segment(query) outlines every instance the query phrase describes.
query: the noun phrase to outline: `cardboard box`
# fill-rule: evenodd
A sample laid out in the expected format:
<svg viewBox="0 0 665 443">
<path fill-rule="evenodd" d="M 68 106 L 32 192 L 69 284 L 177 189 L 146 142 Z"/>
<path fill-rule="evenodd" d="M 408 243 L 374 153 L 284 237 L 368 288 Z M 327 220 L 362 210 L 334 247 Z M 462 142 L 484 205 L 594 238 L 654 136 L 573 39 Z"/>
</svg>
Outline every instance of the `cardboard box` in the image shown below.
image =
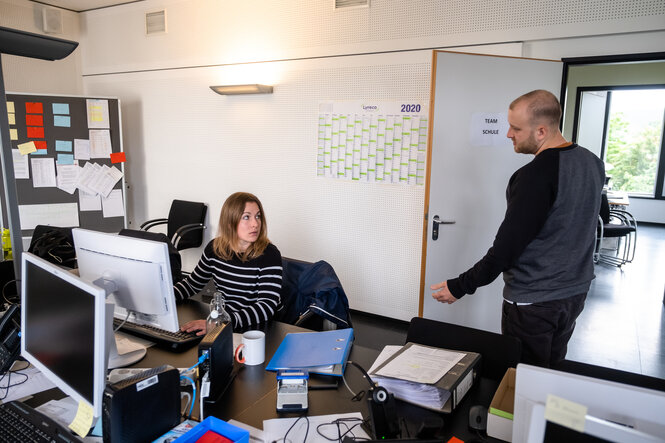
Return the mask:
<svg viewBox="0 0 665 443">
<path fill-rule="evenodd" d="M 514 405 L 516 372 L 515 368 L 508 368 L 493 398 L 488 412 L 487 431 L 488 436 L 510 442 L 512 441 L 512 434 Z"/>
</svg>

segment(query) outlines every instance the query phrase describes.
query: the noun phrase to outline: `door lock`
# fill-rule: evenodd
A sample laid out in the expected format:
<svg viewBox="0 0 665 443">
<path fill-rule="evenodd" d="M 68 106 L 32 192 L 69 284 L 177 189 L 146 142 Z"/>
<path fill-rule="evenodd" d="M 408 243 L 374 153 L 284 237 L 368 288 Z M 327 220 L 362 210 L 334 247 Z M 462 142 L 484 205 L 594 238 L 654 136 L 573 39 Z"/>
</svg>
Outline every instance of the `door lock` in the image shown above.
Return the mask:
<svg viewBox="0 0 665 443">
<path fill-rule="evenodd" d="M 434 215 L 433 219 L 432 240 L 436 240 L 438 239 L 439 231 L 439 225 L 444 224 L 455 224 L 455 220 L 441 220 L 438 215 Z"/>
</svg>

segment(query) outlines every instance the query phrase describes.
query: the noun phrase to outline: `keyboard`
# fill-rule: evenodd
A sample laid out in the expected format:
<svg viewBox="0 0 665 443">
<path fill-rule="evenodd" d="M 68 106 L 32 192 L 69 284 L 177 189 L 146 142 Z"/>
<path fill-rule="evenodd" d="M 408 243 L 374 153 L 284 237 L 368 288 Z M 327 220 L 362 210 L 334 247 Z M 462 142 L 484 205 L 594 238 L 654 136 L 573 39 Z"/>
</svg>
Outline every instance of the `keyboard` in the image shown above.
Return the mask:
<svg viewBox="0 0 665 443">
<path fill-rule="evenodd" d="M 81 440 L 74 436 L 70 431 L 47 416 L 22 403 L 15 401 L 10 401 L 12 402 L 0 404 L 0 442 L 51 442 L 55 443 L 66 442 L 80 442 Z"/>
<path fill-rule="evenodd" d="M 120 330 L 122 331 L 153 342 L 159 347 L 167 349 L 176 352 L 180 352 L 193 346 L 201 340 L 204 336 L 197 336 L 195 332 L 173 332 L 146 325 L 142 325 L 127 321 L 123 323 L 123 319 L 114 318 L 114 329 L 121 325 Z"/>
</svg>

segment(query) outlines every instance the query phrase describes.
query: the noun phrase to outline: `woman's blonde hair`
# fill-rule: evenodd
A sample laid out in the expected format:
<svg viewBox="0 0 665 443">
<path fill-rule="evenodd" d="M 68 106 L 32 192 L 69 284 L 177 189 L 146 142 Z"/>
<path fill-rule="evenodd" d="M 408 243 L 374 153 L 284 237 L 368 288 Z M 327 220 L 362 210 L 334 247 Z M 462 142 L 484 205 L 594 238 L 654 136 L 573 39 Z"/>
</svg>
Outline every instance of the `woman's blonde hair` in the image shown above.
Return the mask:
<svg viewBox="0 0 665 443">
<path fill-rule="evenodd" d="M 259 199 L 251 193 L 241 192 L 236 192 L 228 197 L 224 203 L 220 213 L 218 228 L 218 235 L 213 241 L 213 248 L 216 255 L 225 260 L 230 260 L 235 253 L 243 262 L 257 257 L 262 255 L 270 241 L 267 236 L 267 226 L 265 214 L 261 203 Z M 257 204 L 259 209 L 261 220 L 261 224 L 259 234 L 257 240 L 250 245 L 245 251 L 239 251 L 239 241 L 237 233 L 237 228 L 245 209 L 246 203 L 253 202 Z"/>
</svg>

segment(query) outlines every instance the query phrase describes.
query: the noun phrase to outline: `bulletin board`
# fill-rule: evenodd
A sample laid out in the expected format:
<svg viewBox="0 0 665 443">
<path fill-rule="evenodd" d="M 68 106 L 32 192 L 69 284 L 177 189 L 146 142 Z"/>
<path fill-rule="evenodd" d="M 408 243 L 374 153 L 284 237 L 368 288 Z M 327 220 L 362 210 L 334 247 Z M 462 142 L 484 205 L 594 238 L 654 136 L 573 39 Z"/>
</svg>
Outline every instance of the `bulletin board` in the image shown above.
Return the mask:
<svg viewBox="0 0 665 443">
<path fill-rule="evenodd" d="M 120 104 L 118 99 L 74 96 L 63 96 L 8 93 L 6 97 L 8 110 L 10 134 L 22 235 L 31 236 L 35 226 L 39 224 L 66 227 L 80 227 L 107 232 L 117 232 L 126 226 L 126 218 L 124 188 L 124 163 L 126 159 L 123 150 L 120 117 Z"/>
</svg>

